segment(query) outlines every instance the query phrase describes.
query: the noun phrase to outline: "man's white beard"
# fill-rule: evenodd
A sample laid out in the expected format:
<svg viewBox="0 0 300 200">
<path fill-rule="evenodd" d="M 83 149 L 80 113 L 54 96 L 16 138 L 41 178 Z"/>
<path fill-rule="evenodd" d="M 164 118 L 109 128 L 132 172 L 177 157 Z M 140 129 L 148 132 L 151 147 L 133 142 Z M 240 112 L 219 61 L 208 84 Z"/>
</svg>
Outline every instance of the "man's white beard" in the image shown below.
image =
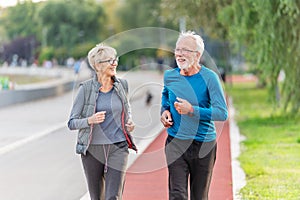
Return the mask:
<svg viewBox="0 0 300 200">
<path fill-rule="evenodd" d="M 180 69 L 184 69 L 182 70 L 188 69 L 190 65 L 189 64 L 179 65 L 177 62 L 177 64 L 179 68 Z"/>
<path fill-rule="evenodd" d="M 179 69 L 183 69 L 184 70 L 189 68 L 193 65 L 191 64 L 194 63 L 194 60 L 193 60 L 190 62 L 183 64 L 185 65 L 180 65 L 177 61 L 176 59 L 176 62 Z"/>
</svg>

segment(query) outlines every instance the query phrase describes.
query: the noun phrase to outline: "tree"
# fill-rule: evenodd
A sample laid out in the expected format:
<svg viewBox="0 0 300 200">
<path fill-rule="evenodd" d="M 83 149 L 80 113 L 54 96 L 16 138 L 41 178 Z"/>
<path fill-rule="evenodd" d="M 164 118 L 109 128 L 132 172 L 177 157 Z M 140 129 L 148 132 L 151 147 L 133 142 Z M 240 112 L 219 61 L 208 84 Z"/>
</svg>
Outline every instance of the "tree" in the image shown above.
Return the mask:
<svg viewBox="0 0 300 200">
<path fill-rule="evenodd" d="M 123 54 L 120 64 L 125 63 L 126 67 L 130 67 L 135 65 L 140 62 L 140 57 L 150 57 L 155 58 L 157 55 L 158 49 L 163 48 L 167 44 L 169 40 L 174 38 L 165 34 L 169 31 L 162 29 L 178 29 L 178 25 L 173 23 L 173 20 L 167 20 L 162 16 L 160 6 L 161 0 L 125 0 L 120 3 L 119 8 L 116 14 L 118 18 L 122 25 L 121 29 L 122 31 L 120 40 L 116 46 L 119 51 L 117 52 L 122 53 L 126 52 L 126 55 Z M 127 52 L 128 48 L 132 50 L 132 52 Z M 154 44 L 152 46 L 148 44 Z"/>
<path fill-rule="evenodd" d="M 229 43 L 227 40 L 228 36 L 228 32 L 227 27 L 222 24 L 219 19 L 218 15 L 224 8 L 226 6 L 231 4 L 232 0 L 189 0 L 185 1 L 175 0 L 162 0 L 160 6 L 162 10 L 162 14 L 165 18 L 169 20 L 171 19 L 175 22 L 180 24 L 180 31 L 185 30 L 193 30 L 198 33 L 203 37 L 206 46 L 205 49 L 206 50 L 201 60 L 202 63 L 216 71 L 220 71 L 216 68 L 216 63 L 221 69 L 222 67 L 223 74 L 229 73 L 231 70 L 231 66 L 229 62 L 229 57 L 231 56 L 231 52 L 229 47 Z M 211 60 L 213 56 L 214 60 Z"/>
<path fill-rule="evenodd" d="M 102 4 L 104 8 L 106 19 L 107 19 L 105 25 L 107 32 L 105 36 L 108 37 L 122 30 L 122 22 L 118 17 L 119 13 L 118 11 L 122 5 L 121 1 L 117 0 L 102 0 Z"/>
<path fill-rule="evenodd" d="M 175 28 L 177 29 L 178 25 L 173 23 L 173 19 L 168 20 L 162 16 L 162 11 L 160 8 L 161 0 L 125 0 L 119 10 L 118 13 L 119 18 L 122 23 L 123 27 L 122 26 L 123 30 L 125 30 L 142 27 L 161 27 L 174 29 Z"/>
<path fill-rule="evenodd" d="M 7 8 L 0 13 L 0 30 L 6 35 L 9 41 L 30 36 L 34 36 L 37 40 L 36 44 L 42 43 L 42 48 L 39 48 L 40 53 L 49 52 L 48 49 L 55 49 L 55 54 L 52 54 L 59 60 L 63 60 L 65 57 L 70 56 L 74 53 L 77 58 L 81 52 L 86 54 L 86 51 L 74 50 L 76 45 L 82 44 L 82 47 L 90 46 L 90 44 L 99 42 L 101 36 L 105 31 L 104 29 L 105 15 L 101 5 L 94 0 L 72 0 L 49 1 L 34 3 L 30 0 L 25 1 L 14 6 Z M 3 42 L 2 37 L 0 42 Z M 56 53 L 61 51 L 61 54 Z M 44 47 L 46 50 L 42 51 Z"/>
<path fill-rule="evenodd" d="M 231 39 L 246 47 L 245 57 L 250 61 L 259 73 L 260 79 L 270 85 L 270 94 L 271 98 L 274 102 L 282 103 L 283 111 L 289 111 L 294 114 L 299 112 L 300 104 L 300 78 L 299 80 L 300 72 L 299 67 L 300 39 L 299 37 L 300 33 L 300 1 L 280 0 L 275 1 L 271 0 L 258 1 L 252 0 L 238 1 L 240 0 L 233 0 L 232 5 L 228 6 L 221 15 L 225 16 L 223 22 L 224 26 L 228 27 L 229 35 Z M 281 92 L 282 98 L 280 102 L 277 94 L 279 87 L 278 76 L 280 71 L 284 71 L 286 77 L 281 88 Z"/>
<path fill-rule="evenodd" d="M 40 21 L 45 31 L 42 37 L 46 38 L 45 44 L 55 47 L 65 46 L 66 48 L 71 49 L 75 45 L 87 41 L 98 41 L 103 26 L 104 14 L 102 7 L 94 1 L 88 1 L 80 0 L 72 1 L 65 0 L 61 1 L 50 1 L 46 2 L 40 10 L 38 14 Z"/>
<path fill-rule="evenodd" d="M 33 3 L 30 1 L 26 1 L 22 3 L 19 3 L 15 6 L 7 8 L 8 9 L 3 10 L 3 15 L 1 16 L 0 23 L 3 28 L 4 29 L 9 40 L 11 40 L 15 39 L 19 37 L 26 37 L 32 35 L 36 35 L 38 31 L 38 20 L 37 20 L 35 15 L 37 8 L 37 4 Z"/>
<path fill-rule="evenodd" d="M 270 96 L 273 102 L 281 103 L 284 111 L 290 110 L 293 113 L 298 113 L 300 108 L 300 79 L 298 78 L 300 75 L 299 63 L 300 37 L 300 1 L 284 0 L 265 0 L 261 1 L 255 0 L 191 0 L 187 1 L 171 0 L 162 0 L 161 7 L 166 18 L 178 21 L 181 17 L 185 17 L 188 28 L 196 30 L 199 28 L 203 30 L 211 37 L 231 41 L 231 47 L 241 47 L 245 48 L 244 55 L 247 61 L 250 62 L 259 77 L 262 85 L 270 85 Z M 284 70 L 286 78 L 281 86 L 278 81 L 278 74 Z M 280 100 L 278 93 L 280 87 L 281 98 Z"/>
<path fill-rule="evenodd" d="M 215 39 L 220 39 L 222 40 L 227 38 L 227 28 L 223 26 L 218 19 L 218 13 L 226 6 L 231 4 L 232 0 L 189 0 L 185 1 L 177 0 L 162 0 L 161 3 L 162 14 L 166 19 L 175 21 L 177 24 L 183 18 L 185 19 L 187 28 L 198 31 L 202 30 L 211 37 Z"/>
</svg>

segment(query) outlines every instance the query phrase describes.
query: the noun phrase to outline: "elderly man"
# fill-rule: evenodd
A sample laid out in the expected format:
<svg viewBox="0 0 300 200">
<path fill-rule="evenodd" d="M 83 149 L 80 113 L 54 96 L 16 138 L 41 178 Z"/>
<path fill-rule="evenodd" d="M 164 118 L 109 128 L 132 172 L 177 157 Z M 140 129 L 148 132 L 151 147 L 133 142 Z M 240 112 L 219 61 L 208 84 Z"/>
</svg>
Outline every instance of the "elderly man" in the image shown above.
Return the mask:
<svg viewBox="0 0 300 200">
<path fill-rule="evenodd" d="M 175 57 L 178 68 L 166 71 L 164 75 L 164 87 L 162 93 L 161 122 L 167 129 L 168 134 L 165 149 L 169 175 L 169 199 L 173 200 L 177 199 L 182 200 L 188 199 L 188 180 L 190 187 L 190 200 L 203 200 L 208 199 L 208 194 L 211 178 L 216 157 L 216 129 L 213 121 L 226 121 L 228 113 L 223 91 L 219 78 L 217 74 L 203 65 L 199 64 L 200 59 L 204 51 L 204 46 L 203 39 L 198 35 L 193 32 L 189 31 L 180 34 L 176 44 L 175 53 Z"/>
</svg>

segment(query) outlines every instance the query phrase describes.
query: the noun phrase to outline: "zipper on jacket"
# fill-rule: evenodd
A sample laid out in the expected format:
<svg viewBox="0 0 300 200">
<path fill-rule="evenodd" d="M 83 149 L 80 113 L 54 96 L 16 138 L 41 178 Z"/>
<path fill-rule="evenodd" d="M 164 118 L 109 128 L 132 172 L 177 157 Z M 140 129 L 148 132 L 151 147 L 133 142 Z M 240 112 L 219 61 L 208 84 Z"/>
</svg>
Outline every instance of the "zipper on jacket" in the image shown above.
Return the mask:
<svg viewBox="0 0 300 200">
<path fill-rule="evenodd" d="M 126 132 L 125 121 L 125 111 L 124 113 L 125 107 L 124 100 L 122 98 L 119 93 L 120 93 L 119 89 L 117 89 L 117 94 L 121 100 L 122 104 L 122 111 L 121 118 L 122 130 L 128 144 L 128 147 L 136 151 L 137 153 L 137 149 L 135 148 L 133 148 L 133 144 L 128 135 L 129 133 Z"/>
<path fill-rule="evenodd" d="M 126 128 L 125 125 L 125 121 L 124 117 L 125 113 L 124 115 L 124 109 L 123 109 L 121 118 L 122 124 L 122 126 L 123 132 L 127 142 L 128 142 L 129 148 L 132 148 L 133 146 L 131 142 L 131 140 L 130 140 L 125 128 Z"/>
</svg>

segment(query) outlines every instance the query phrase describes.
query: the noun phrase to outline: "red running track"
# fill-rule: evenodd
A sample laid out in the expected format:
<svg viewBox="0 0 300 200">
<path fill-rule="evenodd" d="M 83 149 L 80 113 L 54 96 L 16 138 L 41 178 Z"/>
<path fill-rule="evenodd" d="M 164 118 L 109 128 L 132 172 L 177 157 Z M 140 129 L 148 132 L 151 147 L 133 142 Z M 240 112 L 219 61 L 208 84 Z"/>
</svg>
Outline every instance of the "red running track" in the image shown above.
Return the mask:
<svg viewBox="0 0 300 200">
<path fill-rule="evenodd" d="M 123 196 L 124 200 L 168 200 L 168 175 L 164 152 L 164 143 L 167 135 L 166 131 L 163 131 L 145 151 L 133 164 L 128 170 L 126 176 L 126 181 Z M 217 132 L 222 132 L 218 135 L 217 158 L 213 174 L 209 195 L 209 200 L 233 200 L 232 183 L 231 158 L 230 144 L 229 125 L 228 119 L 225 123 L 217 124 Z"/>
</svg>

